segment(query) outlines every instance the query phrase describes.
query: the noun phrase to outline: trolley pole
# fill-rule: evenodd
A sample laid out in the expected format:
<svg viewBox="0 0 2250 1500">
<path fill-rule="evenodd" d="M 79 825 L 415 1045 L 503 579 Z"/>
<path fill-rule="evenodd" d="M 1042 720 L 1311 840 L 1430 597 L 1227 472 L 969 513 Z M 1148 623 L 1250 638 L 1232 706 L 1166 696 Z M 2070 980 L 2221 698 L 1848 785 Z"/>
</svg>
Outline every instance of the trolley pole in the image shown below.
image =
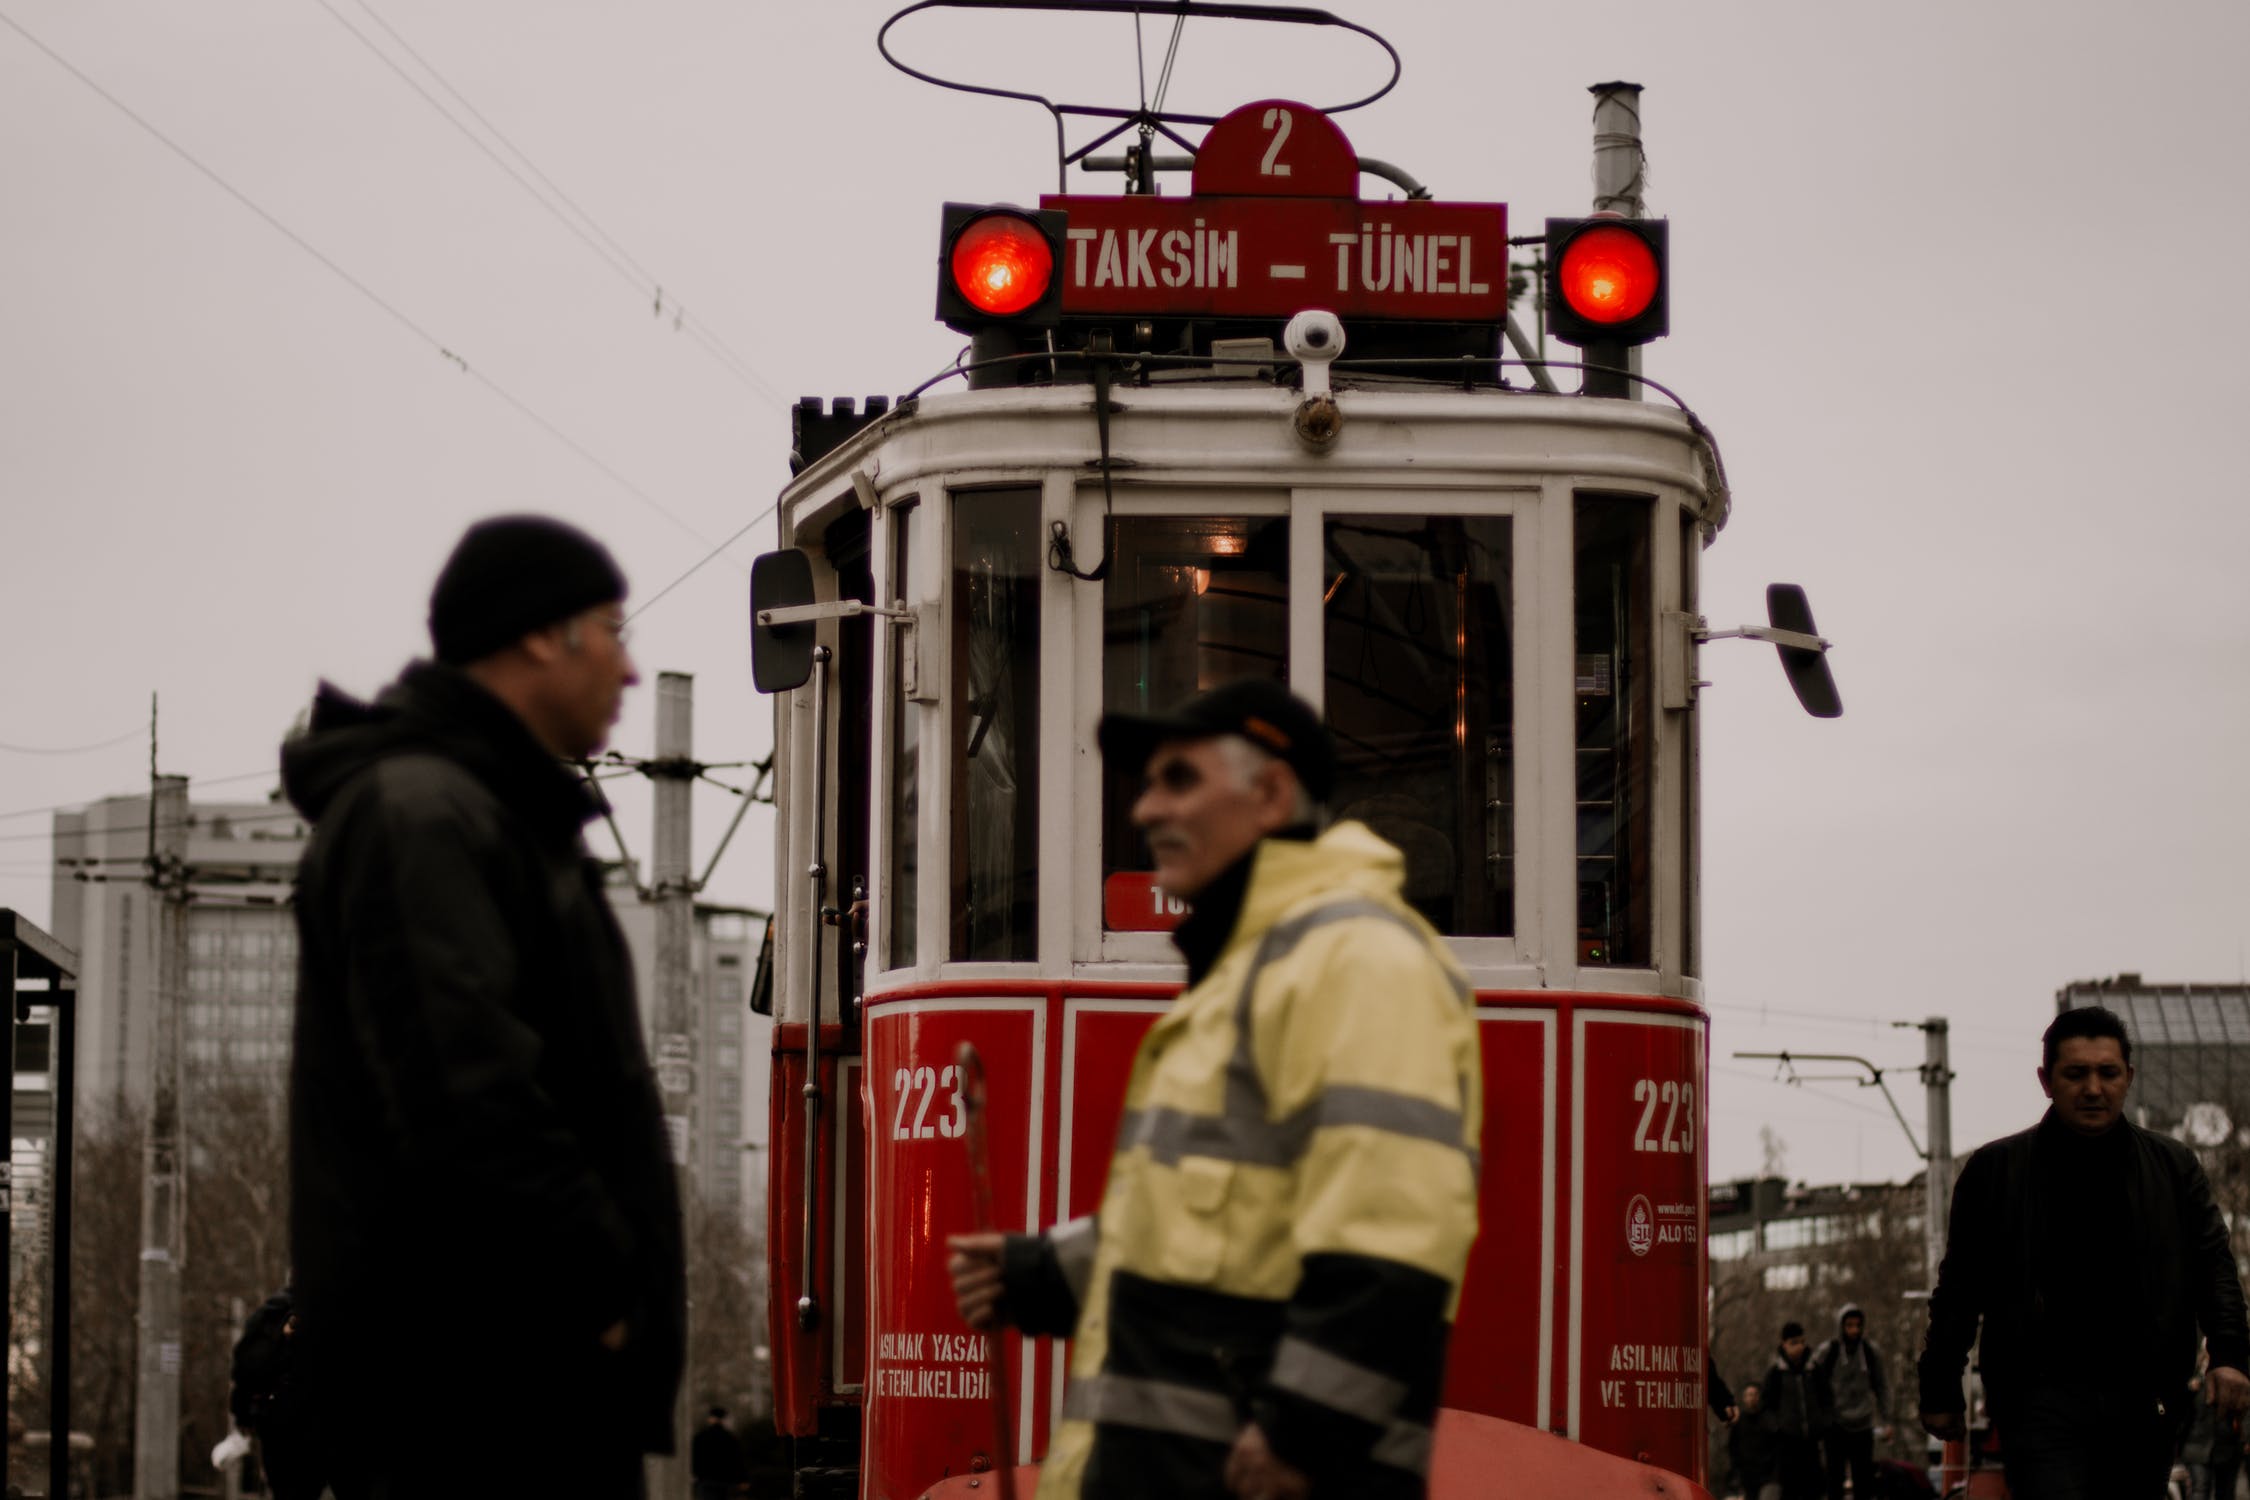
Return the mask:
<svg viewBox="0 0 2250 1500">
<path fill-rule="evenodd" d="M 1640 84 L 1612 82 L 1591 86 L 1595 101 L 1593 117 L 1593 211 L 1628 218 L 1645 216 L 1646 157 L 1641 137 Z M 1641 348 L 1614 344 L 1586 344 L 1582 354 L 1588 368 L 1584 373 L 1582 390 L 1587 395 L 1640 399 L 1640 382 L 1609 371 L 1624 371 L 1637 376 L 1641 369 Z"/>
<path fill-rule="evenodd" d="M 149 882 L 156 968 L 149 1053 L 151 1071 L 145 1139 L 138 1325 L 138 1393 L 135 1428 L 134 1500 L 177 1500 L 182 1333 L 181 1274 L 184 1255 L 184 1178 L 180 1099 L 182 998 L 186 967 L 188 784 L 186 777 L 153 775 L 153 741 Z"/>
<path fill-rule="evenodd" d="M 1947 1241 L 1952 1155 L 1950 1136 L 1950 1083 L 1953 1077 L 1949 1064 L 1949 1022 L 1945 1017 L 1931 1016 L 1920 1025 L 1927 1043 L 1922 1075 L 1926 1093 L 1926 1133 L 1928 1144 L 1926 1155 L 1925 1253 L 1928 1284 L 1934 1290 Z"/>
<path fill-rule="evenodd" d="M 691 674 L 658 673 L 654 761 L 645 770 L 654 783 L 653 893 L 656 921 L 655 988 L 653 1019 L 658 1075 L 684 1216 L 689 1258 L 693 1258 L 695 1210 L 694 1137 L 692 1126 L 694 1063 L 690 1008 L 695 880 L 692 871 L 692 786 L 698 771 L 692 755 L 693 680 Z M 689 1475 L 683 1446 L 672 1456 L 650 1460 L 651 1500 L 686 1500 Z M 687 1416 L 693 1394 L 683 1379 L 674 1415 L 675 1445 L 685 1444 L 691 1431 Z"/>
</svg>

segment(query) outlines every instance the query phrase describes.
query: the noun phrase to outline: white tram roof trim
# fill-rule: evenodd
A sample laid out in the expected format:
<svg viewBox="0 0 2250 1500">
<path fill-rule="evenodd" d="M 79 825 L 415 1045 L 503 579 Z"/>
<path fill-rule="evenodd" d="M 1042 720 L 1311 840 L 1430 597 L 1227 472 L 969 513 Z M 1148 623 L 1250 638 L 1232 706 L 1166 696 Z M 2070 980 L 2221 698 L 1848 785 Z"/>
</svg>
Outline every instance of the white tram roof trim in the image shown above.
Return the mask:
<svg viewBox="0 0 2250 1500">
<path fill-rule="evenodd" d="M 1111 422 L 1112 483 L 1126 490 L 1160 480 L 1310 487 L 1383 483 L 1434 490 L 1567 475 L 1595 484 L 1676 487 L 1700 497 L 1710 525 L 1723 527 L 1727 513 L 1715 507 L 1698 439 L 1683 412 L 1662 405 L 1505 392 L 1386 388 L 1343 392 L 1345 432 L 1333 449 L 1313 454 L 1296 441 L 1290 425 L 1299 397 L 1292 389 L 1118 387 Z M 876 421 L 794 477 L 782 493 L 784 545 L 807 520 L 849 497 L 848 476 L 874 456 L 876 489 L 894 493 L 934 474 L 951 483 L 1003 482 L 1058 469 L 1074 470 L 1096 484 L 1099 446 L 1089 386 L 1067 386 L 929 395 Z M 1246 420 L 1263 436 L 1244 442 Z"/>
</svg>

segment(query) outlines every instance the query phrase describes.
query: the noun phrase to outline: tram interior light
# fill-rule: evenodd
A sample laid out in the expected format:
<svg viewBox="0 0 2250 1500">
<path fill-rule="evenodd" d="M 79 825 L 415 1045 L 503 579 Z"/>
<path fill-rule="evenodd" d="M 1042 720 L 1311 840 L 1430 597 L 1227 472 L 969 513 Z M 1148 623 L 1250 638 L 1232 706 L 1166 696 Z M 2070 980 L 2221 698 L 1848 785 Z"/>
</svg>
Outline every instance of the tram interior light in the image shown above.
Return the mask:
<svg viewBox="0 0 2250 1500">
<path fill-rule="evenodd" d="M 1576 345 L 1633 346 L 1668 333 L 1668 221 L 1596 217 L 1581 219 L 1548 219 L 1546 237 L 1548 331 L 1560 341 Z"/>
<path fill-rule="evenodd" d="M 946 204 L 942 216 L 937 318 L 956 331 L 969 333 L 1000 324 L 1051 328 L 1059 319 L 1062 285 L 1058 271 L 1067 215 L 1051 210 L 1029 211 L 1003 206 Z"/>
</svg>

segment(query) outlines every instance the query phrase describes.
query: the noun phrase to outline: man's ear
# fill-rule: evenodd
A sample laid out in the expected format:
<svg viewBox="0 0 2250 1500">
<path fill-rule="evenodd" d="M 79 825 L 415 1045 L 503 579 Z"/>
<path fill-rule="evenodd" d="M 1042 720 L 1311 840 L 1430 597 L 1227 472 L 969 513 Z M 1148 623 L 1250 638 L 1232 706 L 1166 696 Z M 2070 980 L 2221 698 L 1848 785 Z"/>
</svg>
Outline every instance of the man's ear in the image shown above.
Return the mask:
<svg viewBox="0 0 2250 1500">
<path fill-rule="evenodd" d="M 528 633 L 515 644 L 534 663 L 545 665 L 560 659 L 569 653 L 567 638 L 572 625 L 565 621 Z"/>
<path fill-rule="evenodd" d="M 2052 1100 L 2053 1096 L 2053 1087 L 2047 1067 L 2041 1066 L 2035 1072 L 2045 1097 Z"/>
<path fill-rule="evenodd" d="M 1298 780 L 1294 771 L 1287 763 L 1273 758 L 1260 769 L 1256 783 L 1259 795 L 1260 822 L 1267 832 L 1275 832 L 1290 825 L 1298 800 Z"/>
</svg>

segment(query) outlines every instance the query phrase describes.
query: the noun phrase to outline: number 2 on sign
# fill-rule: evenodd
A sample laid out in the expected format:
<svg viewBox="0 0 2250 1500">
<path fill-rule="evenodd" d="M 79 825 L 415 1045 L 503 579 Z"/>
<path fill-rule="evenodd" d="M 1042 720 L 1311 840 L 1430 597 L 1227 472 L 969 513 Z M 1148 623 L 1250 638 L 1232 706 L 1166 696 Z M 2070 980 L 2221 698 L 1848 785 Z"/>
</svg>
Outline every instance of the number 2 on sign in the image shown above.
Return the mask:
<svg viewBox="0 0 2250 1500">
<path fill-rule="evenodd" d="M 959 1069 L 950 1065 L 939 1070 L 926 1066 L 915 1068 L 899 1067 L 894 1074 L 894 1087 L 898 1096 L 893 1133 L 893 1140 L 927 1139 L 936 1137 L 957 1138 L 964 1134 L 966 1123 L 966 1104 L 960 1089 Z M 941 1088 L 950 1090 L 950 1112 L 931 1122 L 928 1117 L 937 1092 Z M 915 1105 L 911 1121 L 908 1115 L 909 1104 Z"/>
<path fill-rule="evenodd" d="M 1635 1151 L 1671 1153 L 1693 1153 L 1695 1140 L 1695 1086 L 1689 1083 L 1641 1079 L 1634 1084 L 1633 1100 L 1644 1105 L 1634 1135 Z M 1651 1127 L 1660 1105 L 1666 1109 L 1661 1126 L 1652 1133 Z"/>
<path fill-rule="evenodd" d="M 1261 176 L 1286 177 L 1292 175 L 1290 164 L 1278 160 L 1282 148 L 1291 133 L 1292 123 L 1292 112 L 1284 108 L 1275 107 L 1266 109 L 1262 123 L 1264 129 L 1276 132 L 1260 166 Z"/>
</svg>

